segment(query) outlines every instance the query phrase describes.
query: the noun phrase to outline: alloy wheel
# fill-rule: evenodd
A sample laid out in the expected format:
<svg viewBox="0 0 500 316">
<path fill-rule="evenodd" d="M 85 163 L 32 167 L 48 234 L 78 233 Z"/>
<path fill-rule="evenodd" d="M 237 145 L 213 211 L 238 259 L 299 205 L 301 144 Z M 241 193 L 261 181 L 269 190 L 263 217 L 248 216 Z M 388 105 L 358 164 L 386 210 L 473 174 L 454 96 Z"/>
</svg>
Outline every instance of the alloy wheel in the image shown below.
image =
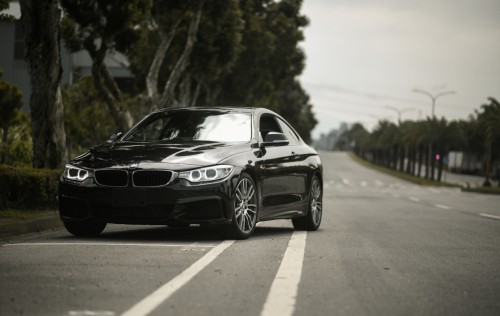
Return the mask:
<svg viewBox="0 0 500 316">
<path fill-rule="evenodd" d="M 256 193 L 254 185 L 252 181 L 247 178 L 243 178 L 238 184 L 236 190 L 236 194 L 234 204 L 235 215 L 236 223 L 239 229 L 243 233 L 248 234 L 253 230 L 256 223 L 257 213 L 256 197 Z"/>
</svg>

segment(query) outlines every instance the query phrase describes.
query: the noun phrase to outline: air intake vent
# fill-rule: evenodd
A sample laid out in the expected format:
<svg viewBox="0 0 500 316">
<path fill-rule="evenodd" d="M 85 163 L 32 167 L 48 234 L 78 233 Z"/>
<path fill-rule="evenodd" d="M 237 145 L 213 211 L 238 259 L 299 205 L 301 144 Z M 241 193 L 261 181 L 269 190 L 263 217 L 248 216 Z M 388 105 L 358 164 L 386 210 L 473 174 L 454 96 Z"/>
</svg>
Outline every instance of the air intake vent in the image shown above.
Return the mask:
<svg viewBox="0 0 500 316">
<path fill-rule="evenodd" d="M 141 170 L 133 173 L 133 182 L 134 186 L 141 187 L 150 187 L 167 185 L 170 181 L 172 177 L 172 172 L 168 171 L 160 170 Z"/>
<path fill-rule="evenodd" d="M 108 169 L 104 170 L 95 170 L 95 176 L 96 182 L 101 185 L 106 186 L 124 187 L 128 185 L 128 175 L 127 171 L 123 170 L 115 170 Z"/>
</svg>

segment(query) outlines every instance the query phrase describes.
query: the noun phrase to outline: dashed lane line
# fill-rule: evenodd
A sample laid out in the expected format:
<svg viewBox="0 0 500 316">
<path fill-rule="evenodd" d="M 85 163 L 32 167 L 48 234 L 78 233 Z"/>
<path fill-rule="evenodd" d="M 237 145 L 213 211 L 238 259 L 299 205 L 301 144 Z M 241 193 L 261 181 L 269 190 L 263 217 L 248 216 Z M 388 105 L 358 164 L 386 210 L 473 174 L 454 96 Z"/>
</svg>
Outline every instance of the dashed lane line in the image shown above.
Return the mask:
<svg viewBox="0 0 500 316">
<path fill-rule="evenodd" d="M 481 216 L 487 218 L 498 220 L 500 220 L 500 216 L 497 216 L 489 214 L 484 213 L 480 213 L 479 216 Z"/>
<path fill-rule="evenodd" d="M 307 231 L 294 231 L 284 255 L 280 266 L 272 284 L 261 313 L 261 316 L 272 316 L 276 315 L 287 316 L 292 316 L 294 312 L 295 308 L 297 293 L 302 271 L 305 250 Z"/>
<path fill-rule="evenodd" d="M 419 198 L 413 197 L 408 197 L 408 199 L 414 202 L 418 202 L 421 200 Z"/>
<path fill-rule="evenodd" d="M 144 316 L 149 314 L 178 290 L 187 283 L 208 265 L 216 258 L 227 248 L 233 244 L 234 240 L 225 241 L 215 247 L 188 268 L 168 282 L 123 313 L 122 316 Z"/>
<path fill-rule="evenodd" d="M 433 205 L 438 208 L 447 210 L 451 209 L 451 207 L 446 205 L 438 204 Z"/>
</svg>

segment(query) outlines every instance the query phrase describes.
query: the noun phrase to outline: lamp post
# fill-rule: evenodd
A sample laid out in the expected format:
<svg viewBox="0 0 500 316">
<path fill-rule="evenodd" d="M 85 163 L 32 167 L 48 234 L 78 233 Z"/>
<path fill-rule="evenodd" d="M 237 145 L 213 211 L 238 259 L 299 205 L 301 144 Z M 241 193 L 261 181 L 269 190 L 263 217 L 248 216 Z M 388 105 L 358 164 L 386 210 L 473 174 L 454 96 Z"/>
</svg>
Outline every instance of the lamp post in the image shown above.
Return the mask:
<svg viewBox="0 0 500 316">
<path fill-rule="evenodd" d="M 435 108 L 436 100 L 440 97 L 445 95 L 454 94 L 457 92 L 453 91 L 444 91 L 433 95 L 433 94 L 424 90 L 418 89 L 413 89 L 413 92 L 420 93 L 425 95 L 431 98 L 432 104 L 432 118 L 436 117 L 435 116 Z"/>
<path fill-rule="evenodd" d="M 401 123 L 401 119 L 402 113 L 415 110 L 414 108 L 407 108 L 399 109 L 395 107 L 389 106 L 385 106 L 385 108 L 395 111 L 398 115 L 398 125 L 402 124 Z"/>
<path fill-rule="evenodd" d="M 432 119 L 436 118 L 435 117 L 435 110 L 436 100 L 440 97 L 447 95 L 454 94 L 457 92 L 453 91 L 446 91 L 440 92 L 436 94 L 431 94 L 431 93 L 424 90 L 418 89 L 413 89 L 413 92 L 423 94 L 427 96 L 431 99 L 432 105 Z M 432 180 L 434 180 L 434 160 L 432 159 L 433 151 L 432 146 L 432 142 L 433 141 L 429 142 L 429 149 L 428 160 L 426 168 L 426 178 L 430 178 Z M 431 168 L 430 172 L 429 174 L 429 168 L 430 170 Z M 430 173 L 430 177 L 429 176 Z"/>
</svg>

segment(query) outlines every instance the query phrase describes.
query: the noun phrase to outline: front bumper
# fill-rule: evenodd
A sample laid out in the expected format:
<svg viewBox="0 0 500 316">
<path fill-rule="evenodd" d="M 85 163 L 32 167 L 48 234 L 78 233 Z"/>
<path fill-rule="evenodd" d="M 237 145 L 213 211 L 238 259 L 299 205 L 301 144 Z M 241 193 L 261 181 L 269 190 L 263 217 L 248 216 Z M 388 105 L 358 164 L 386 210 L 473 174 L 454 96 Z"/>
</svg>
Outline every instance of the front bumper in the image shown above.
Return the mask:
<svg viewBox="0 0 500 316">
<path fill-rule="evenodd" d="M 81 184 L 77 184 L 64 178 L 60 179 L 59 194 L 59 208 L 61 219 L 65 221 L 78 221 L 92 218 L 109 223 L 128 224 L 165 224 L 182 222 L 187 223 L 228 223 L 232 220 L 231 203 L 238 176 L 233 173 L 230 177 L 220 182 L 194 185 L 183 179 L 176 179 L 167 186 L 140 188 L 130 186 L 124 187 L 106 187 L 97 185 L 91 177 Z"/>
</svg>

